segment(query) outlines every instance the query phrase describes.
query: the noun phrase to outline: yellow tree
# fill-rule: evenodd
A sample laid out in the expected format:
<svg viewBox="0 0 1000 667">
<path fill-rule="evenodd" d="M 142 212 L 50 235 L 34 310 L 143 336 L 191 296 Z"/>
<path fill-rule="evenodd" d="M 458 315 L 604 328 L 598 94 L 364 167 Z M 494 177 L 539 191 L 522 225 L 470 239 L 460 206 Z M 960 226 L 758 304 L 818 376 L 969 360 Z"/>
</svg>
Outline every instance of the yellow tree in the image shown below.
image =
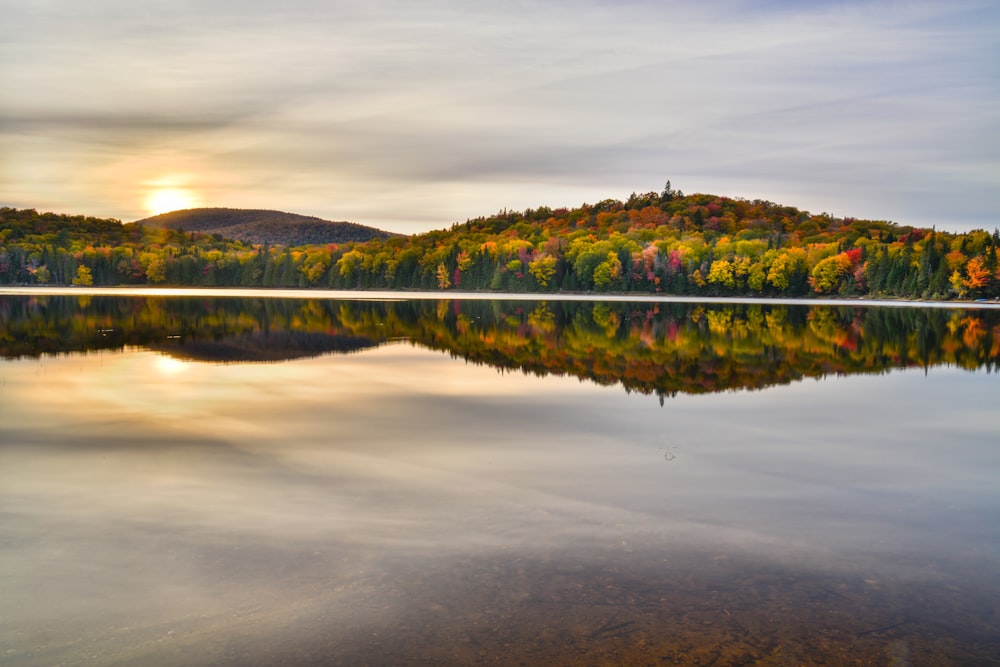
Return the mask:
<svg viewBox="0 0 1000 667">
<path fill-rule="evenodd" d="M 307 280 L 311 284 L 317 284 L 328 268 L 331 260 L 331 255 L 329 250 L 324 246 L 311 247 L 307 252 L 305 260 L 300 268 Z"/>
<path fill-rule="evenodd" d="M 464 272 L 468 270 L 472 265 L 474 260 L 467 250 L 463 249 L 458 255 L 456 259 L 456 264 L 459 271 Z"/>
<path fill-rule="evenodd" d="M 719 259 L 712 262 L 708 273 L 707 280 L 710 283 L 721 285 L 732 290 L 736 285 L 732 263 L 726 259 Z"/>
<path fill-rule="evenodd" d="M 749 270 L 748 275 L 747 283 L 750 288 L 757 292 L 761 292 L 764 290 L 767 277 L 770 266 L 777 254 L 776 250 L 767 250 L 758 260 L 753 262 Z"/>
<path fill-rule="evenodd" d="M 852 267 L 851 261 L 845 252 L 831 257 L 827 257 L 816 264 L 811 273 L 809 283 L 817 293 L 827 293 L 839 289 L 842 278 L 850 272 Z"/>
<path fill-rule="evenodd" d="M 790 288 L 792 276 L 799 271 L 804 271 L 807 265 L 807 252 L 801 248 L 793 247 L 779 253 L 773 260 L 768 271 L 767 282 L 782 292 Z"/>
<path fill-rule="evenodd" d="M 364 255 L 356 250 L 351 250 L 346 253 L 338 260 L 337 265 L 339 273 L 343 278 L 351 278 L 359 269 L 364 259 Z"/>
<path fill-rule="evenodd" d="M 77 276 L 73 280 L 71 284 L 81 286 L 91 286 L 93 283 L 92 272 L 86 265 L 80 265 L 77 270 Z"/>
<path fill-rule="evenodd" d="M 145 271 L 147 280 L 152 283 L 160 283 L 166 280 L 166 263 L 163 258 L 155 258 L 148 262 Z"/>
<path fill-rule="evenodd" d="M 449 278 L 447 266 L 442 262 L 437 265 L 436 273 L 439 289 L 447 289 L 451 286 L 451 282 Z"/>
<path fill-rule="evenodd" d="M 550 255 L 542 254 L 530 262 L 529 261 L 528 270 L 541 287 L 546 287 L 556 271 L 557 259 Z"/>
<path fill-rule="evenodd" d="M 955 269 L 952 273 L 949 279 L 950 284 L 955 293 L 960 297 L 964 297 L 967 292 L 965 281 L 959 269 Z"/>
</svg>

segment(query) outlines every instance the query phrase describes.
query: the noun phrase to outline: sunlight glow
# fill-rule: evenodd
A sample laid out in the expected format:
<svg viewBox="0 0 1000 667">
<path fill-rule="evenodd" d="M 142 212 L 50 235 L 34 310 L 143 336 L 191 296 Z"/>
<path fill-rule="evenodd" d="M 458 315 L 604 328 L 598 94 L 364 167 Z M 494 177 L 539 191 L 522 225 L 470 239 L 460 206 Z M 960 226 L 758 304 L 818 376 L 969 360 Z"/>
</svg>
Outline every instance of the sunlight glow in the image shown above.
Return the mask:
<svg viewBox="0 0 1000 667">
<path fill-rule="evenodd" d="M 164 375 L 169 376 L 177 375 L 186 369 L 186 364 L 182 361 L 166 356 L 158 356 L 154 362 L 157 370 Z"/>
<path fill-rule="evenodd" d="M 153 215 L 157 215 L 174 211 L 193 208 L 197 207 L 197 198 L 189 189 L 175 187 L 161 187 L 151 191 L 147 197 L 145 204 L 148 211 Z"/>
</svg>

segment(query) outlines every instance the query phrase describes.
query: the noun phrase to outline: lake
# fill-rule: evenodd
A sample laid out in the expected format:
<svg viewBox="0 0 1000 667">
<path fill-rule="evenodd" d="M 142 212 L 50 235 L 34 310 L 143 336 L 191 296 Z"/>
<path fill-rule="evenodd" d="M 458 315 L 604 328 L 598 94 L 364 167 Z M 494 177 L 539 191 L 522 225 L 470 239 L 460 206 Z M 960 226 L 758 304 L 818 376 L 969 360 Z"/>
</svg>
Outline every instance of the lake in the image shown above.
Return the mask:
<svg viewBox="0 0 1000 667">
<path fill-rule="evenodd" d="M 0 293 L 0 665 L 459 665 L 979 665 L 1000 664 L 1000 309 L 838 303 L 704 302 L 659 299 L 447 298 L 443 295 L 277 292 L 6 290 Z"/>
</svg>

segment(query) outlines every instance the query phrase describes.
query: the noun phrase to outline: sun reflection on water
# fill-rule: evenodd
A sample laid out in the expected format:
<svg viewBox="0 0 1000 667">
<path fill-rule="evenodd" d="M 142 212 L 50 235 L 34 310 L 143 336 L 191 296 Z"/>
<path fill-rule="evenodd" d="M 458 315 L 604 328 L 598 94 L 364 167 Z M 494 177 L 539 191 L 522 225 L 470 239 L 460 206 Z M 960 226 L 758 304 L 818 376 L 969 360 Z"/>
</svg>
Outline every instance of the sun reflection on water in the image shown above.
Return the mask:
<svg viewBox="0 0 1000 667">
<path fill-rule="evenodd" d="M 153 360 L 153 364 L 157 371 L 165 376 L 170 377 L 175 376 L 187 370 L 187 363 L 172 357 L 164 355 L 159 355 Z"/>
</svg>

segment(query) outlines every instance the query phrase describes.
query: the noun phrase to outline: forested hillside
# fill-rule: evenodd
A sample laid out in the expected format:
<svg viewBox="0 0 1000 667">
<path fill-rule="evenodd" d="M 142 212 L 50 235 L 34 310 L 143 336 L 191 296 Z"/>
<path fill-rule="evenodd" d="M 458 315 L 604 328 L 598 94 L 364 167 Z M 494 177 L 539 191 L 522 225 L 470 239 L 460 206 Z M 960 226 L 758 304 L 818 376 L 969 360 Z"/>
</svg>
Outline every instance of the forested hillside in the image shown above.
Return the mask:
<svg viewBox="0 0 1000 667">
<path fill-rule="evenodd" d="M 223 235 L 166 229 L 28 210 L 0 209 L 0 283 L 155 284 L 167 285 L 323 287 L 345 289 L 423 289 L 526 292 L 623 292 L 726 296 L 879 296 L 940 299 L 1000 297 L 1000 233 L 980 230 L 959 234 L 874 221 L 811 214 L 789 206 L 702 194 L 685 196 L 668 185 L 662 193 L 633 194 L 627 201 L 607 200 L 574 208 L 505 211 L 415 236 L 319 245 L 270 245 L 228 240 Z"/>
<path fill-rule="evenodd" d="M 208 232 L 251 243 L 294 246 L 314 244 L 361 242 L 377 238 L 386 238 L 397 235 L 382 230 L 349 222 L 334 222 L 314 217 L 270 210 L 219 208 L 198 208 L 171 212 L 140 220 L 133 224 L 193 232 Z"/>
</svg>

